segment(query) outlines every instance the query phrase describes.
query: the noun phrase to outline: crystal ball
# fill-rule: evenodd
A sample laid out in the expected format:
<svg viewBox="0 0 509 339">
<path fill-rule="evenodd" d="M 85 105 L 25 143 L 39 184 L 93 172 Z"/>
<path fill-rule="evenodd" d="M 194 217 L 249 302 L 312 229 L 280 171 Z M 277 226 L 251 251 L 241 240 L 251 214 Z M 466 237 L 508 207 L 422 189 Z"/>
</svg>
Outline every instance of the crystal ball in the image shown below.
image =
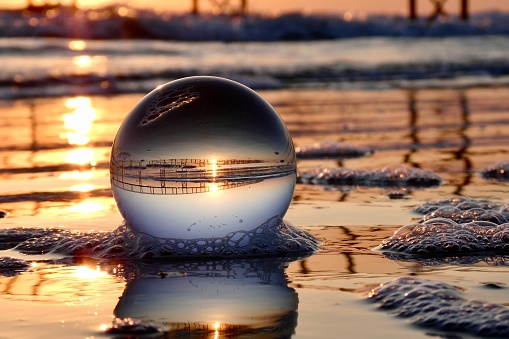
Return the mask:
<svg viewBox="0 0 509 339">
<path fill-rule="evenodd" d="M 240 231 L 251 231 L 274 217 L 282 218 L 288 209 L 295 188 L 296 166 L 294 146 L 285 124 L 271 105 L 253 90 L 239 83 L 222 78 L 201 76 L 179 79 L 158 87 L 144 97 L 125 118 L 118 131 L 112 149 L 110 163 L 110 176 L 113 195 L 128 227 L 137 234 L 147 234 L 153 237 L 183 239 L 219 238 Z"/>
</svg>

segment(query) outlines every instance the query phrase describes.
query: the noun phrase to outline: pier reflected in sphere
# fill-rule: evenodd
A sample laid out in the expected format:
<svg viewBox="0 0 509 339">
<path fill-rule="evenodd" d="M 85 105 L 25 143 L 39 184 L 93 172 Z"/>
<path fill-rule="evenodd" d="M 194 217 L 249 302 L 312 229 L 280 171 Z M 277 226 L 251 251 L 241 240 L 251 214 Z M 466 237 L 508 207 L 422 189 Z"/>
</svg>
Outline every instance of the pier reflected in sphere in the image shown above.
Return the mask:
<svg viewBox="0 0 509 339">
<path fill-rule="evenodd" d="M 157 88 L 142 99 L 125 119 L 118 132 L 113 146 L 110 167 L 112 190 L 120 211 L 133 231 L 161 238 L 189 239 L 223 237 L 233 232 L 253 230 L 273 217 L 282 218 L 288 209 L 295 186 L 295 154 L 293 144 L 287 129 L 277 112 L 258 94 L 245 86 L 226 79 L 211 77 L 191 77 L 174 81 Z"/>
</svg>

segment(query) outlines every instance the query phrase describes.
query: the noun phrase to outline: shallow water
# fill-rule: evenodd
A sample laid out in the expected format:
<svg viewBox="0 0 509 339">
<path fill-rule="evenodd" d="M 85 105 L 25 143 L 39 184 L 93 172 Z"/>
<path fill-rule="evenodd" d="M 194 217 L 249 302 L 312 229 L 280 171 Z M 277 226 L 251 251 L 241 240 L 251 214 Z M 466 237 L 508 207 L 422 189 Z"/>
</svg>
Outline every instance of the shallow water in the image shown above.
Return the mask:
<svg viewBox="0 0 509 339">
<path fill-rule="evenodd" d="M 443 282 L 460 289 L 462 300 L 476 299 L 507 306 L 508 268 L 505 262 L 484 257 L 430 263 L 422 260 L 394 259 L 372 249 L 400 228 L 422 218 L 411 210 L 425 201 L 443 199 L 453 195 L 489 199 L 499 204 L 508 203 L 509 183 L 485 179 L 478 173 L 491 164 L 509 159 L 508 88 L 491 89 L 352 91 L 326 90 L 283 90 L 258 92 L 274 106 L 288 126 L 297 148 L 328 140 L 371 148 L 375 153 L 360 157 L 298 160 L 298 171 L 341 167 L 358 170 L 376 171 L 395 164 L 428 171 L 441 177 L 442 185 L 425 188 L 402 185 L 333 185 L 298 184 L 285 219 L 297 227 L 306 230 L 322 241 L 320 252 L 307 257 L 270 260 L 222 260 L 149 263 L 80 258 L 70 259 L 56 253 L 24 255 L 12 249 L 1 251 L 1 256 L 19 257 L 32 264 L 17 274 L 12 269 L 0 276 L 0 323 L 5 337 L 45 338 L 66 333 L 67 337 L 114 337 L 114 331 L 107 333 L 113 316 L 141 318 L 145 322 L 150 320 L 172 335 L 221 336 L 228 335 L 259 336 L 309 338 L 333 338 L 340 332 L 350 337 L 425 337 L 444 334 L 442 329 L 414 325 L 410 319 L 379 311 L 377 305 L 367 301 L 368 292 L 374 287 L 403 275 Z M 37 98 L 1 102 L 0 151 L 1 166 L 0 208 L 8 214 L 0 220 L 1 229 L 17 227 L 58 227 L 74 231 L 114 231 L 122 222 L 109 188 L 109 153 L 113 137 L 124 116 L 143 95 L 131 94 L 115 96 L 95 96 L 80 98 Z M 459 337 L 475 336 L 453 332 Z"/>
</svg>

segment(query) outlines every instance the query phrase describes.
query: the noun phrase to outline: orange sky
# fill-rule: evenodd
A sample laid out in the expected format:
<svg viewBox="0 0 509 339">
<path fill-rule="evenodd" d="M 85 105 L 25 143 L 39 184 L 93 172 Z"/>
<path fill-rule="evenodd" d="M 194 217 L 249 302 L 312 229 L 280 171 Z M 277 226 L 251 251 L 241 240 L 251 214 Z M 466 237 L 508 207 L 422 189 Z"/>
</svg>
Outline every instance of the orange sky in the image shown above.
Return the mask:
<svg viewBox="0 0 509 339">
<path fill-rule="evenodd" d="M 290 1 L 284 0 L 248 0 L 248 9 L 253 12 L 260 12 L 267 13 L 274 12 L 299 11 L 322 12 L 338 12 L 342 13 L 347 11 L 360 12 L 365 12 L 369 14 L 380 13 L 390 13 L 407 14 L 408 0 L 388 0 L 384 1 L 376 0 L 294 0 Z M 79 7 L 94 7 L 107 4 L 120 3 L 124 3 L 133 7 L 152 8 L 161 10 L 186 11 L 191 7 L 192 0 L 77 0 Z M 470 0 L 470 7 L 472 12 L 491 10 L 496 10 L 509 11 L 509 1 L 495 0 Z M 0 0 L 0 7 L 5 8 L 22 7 L 26 5 L 29 0 Z M 418 13 L 421 15 L 427 15 L 431 10 L 430 0 L 417 0 L 418 6 Z M 445 8 L 448 13 L 454 14 L 458 13 L 460 0 L 448 0 L 446 4 Z M 199 0 L 200 8 L 205 10 L 210 9 L 211 0 Z M 37 4 L 58 2 L 58 0 L 31 0 Z M 63 3 L 71 4 L 73 0 L 60 0 Z M 229 0 L 233 4 L 240 3 L 240 0 Z M 223 2 L 227 0 L 214 0 L 217 2 Z"/>
</svg>

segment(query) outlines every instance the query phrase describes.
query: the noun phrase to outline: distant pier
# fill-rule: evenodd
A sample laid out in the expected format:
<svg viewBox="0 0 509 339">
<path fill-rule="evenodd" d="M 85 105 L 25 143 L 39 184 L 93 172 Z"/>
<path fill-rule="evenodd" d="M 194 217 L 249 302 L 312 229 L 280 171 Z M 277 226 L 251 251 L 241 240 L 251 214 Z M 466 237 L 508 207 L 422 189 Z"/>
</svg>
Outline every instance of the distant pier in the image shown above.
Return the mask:
<svg viewBox="0 0 509 339">
<path fill-rule="evenodd" d="M 439 16 L 448 16 L 444 9 L 444 6 L 447 0 L 430 0 L 434 6 L 434 10 L 428 18 L 428 20 L 432 21 L 436 20 Z M 469 19 L 469 11 L 468 0 L 460 0 L 460 16 L 461 20 L 466 21 Z M 409 20 L 416 20 L 418 16 L 417 13 L 417 0 L 409 0 Z"/>
</svg>

